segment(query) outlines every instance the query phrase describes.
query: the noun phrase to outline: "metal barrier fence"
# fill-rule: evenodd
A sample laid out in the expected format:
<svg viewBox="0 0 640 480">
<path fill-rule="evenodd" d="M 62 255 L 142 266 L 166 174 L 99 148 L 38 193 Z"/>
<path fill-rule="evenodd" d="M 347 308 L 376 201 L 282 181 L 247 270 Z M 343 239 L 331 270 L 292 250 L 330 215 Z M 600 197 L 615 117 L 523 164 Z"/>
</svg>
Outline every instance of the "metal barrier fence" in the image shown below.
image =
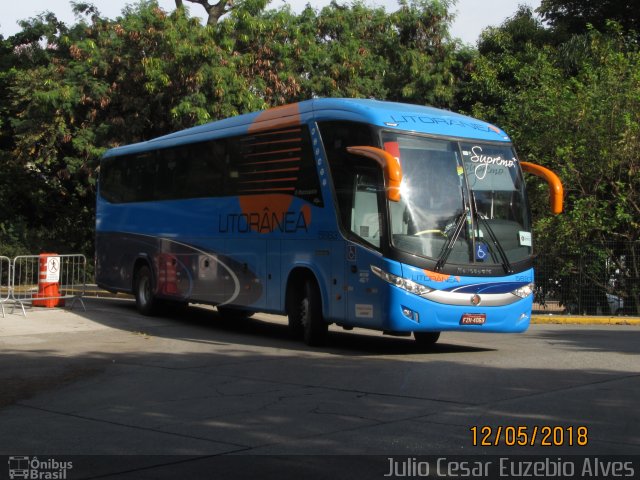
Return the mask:
<svg viewBox="0 0 640 480">
<path fill-rule="evenodd" d="M 4 304 L 8 302 L 10 298 L 11 290 L 11 261 L 8 257 L 4 256 L 0 256 L 0 305 L 3 319 L 5 317 L 5 313 Z"/>
<path fill-rule="evenodd" d="M 71 255 L 41 254 L 42 255 L 21 256 L 15 257 L 10 268 L 11 272 L 6 302 L 13 302 L 13 310 L 18 304 L 26 317 L 25 305 L 32 306 L 63 306 L 67 300 L 71 300 L 71 309 L 77 300 L 86 311 L 82 298 L 86 289 L 86 259 L 84 255 L 76 254 Z"/>
<path fill-rule="evenodd" d="M 625 315 L 640 316 L 640 242 L 612 242 L 602 245 L 585 247 L 584 251 L 579 254 L 562 252 L 549 253 L 541 251 L 536 260 L 534 313 L 550 313 L 580 315 Z"/>
</svg>

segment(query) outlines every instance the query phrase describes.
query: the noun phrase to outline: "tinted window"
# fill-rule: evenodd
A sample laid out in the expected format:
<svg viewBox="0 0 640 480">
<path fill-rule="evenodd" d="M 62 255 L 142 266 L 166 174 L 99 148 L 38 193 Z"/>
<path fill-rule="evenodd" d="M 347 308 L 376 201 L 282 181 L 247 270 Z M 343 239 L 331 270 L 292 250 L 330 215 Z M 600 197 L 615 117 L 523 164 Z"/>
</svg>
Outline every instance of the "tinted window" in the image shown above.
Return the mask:
<svg viewBox="0 0 640 480">
<path fill-rule="evenodd" d="M 346 148 L 350 146 L 376 146 L 378 143 L 371 127 L 363 124 L 350 122 L 325 122 L 318 124 L 330 167 L 340 220 L 343 230 L 352 234 L 377 248 L 381 247 L 382 218 L 379 192 L 384 190 L 380 169 L 372 165 L 371 161 L 348 153 Z"/>
<path fill-rule="evenodd" d="M 237 189 L 239 194 L 282 193 L 298 196 L 315 205 L 322 205 L 322 199 L 308 128 L 304 126 L 284 130 L 258 133 L 239 139 L 239 152 Z"/>
<path fill-rule="evenodd" d="M 104 159 L 101 167 L 100 188 L 102 197 L 111 202 L 116 203 L 208 197 L 280 193 L 298 196 L 318 206 L 323 205 L 308 129 L 304 126 L 286 130 L 258 133 L 250 135 L 197 143 L 137 154 Z"/>
</svg>

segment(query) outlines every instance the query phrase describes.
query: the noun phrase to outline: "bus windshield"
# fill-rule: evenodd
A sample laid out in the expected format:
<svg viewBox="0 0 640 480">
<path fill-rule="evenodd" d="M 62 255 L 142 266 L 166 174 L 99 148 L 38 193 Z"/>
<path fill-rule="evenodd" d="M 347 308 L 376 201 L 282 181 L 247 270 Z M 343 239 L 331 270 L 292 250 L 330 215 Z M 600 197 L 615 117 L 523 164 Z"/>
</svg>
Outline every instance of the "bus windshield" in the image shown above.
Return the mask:
<svg viewBox="0 0 640 480">
<path fill-rule="evenodd" d="M 442 269 L 446 263 L 464 264 L 502 265 L 509 272 L 513 263 L 527 259 L 532 251 L 529 214 L 520 167 L 512 147 L 478 142 L 458 142 L 404 134 L 384 133 L 384 148 L 399 158 L 403 173 L 400 202 L 389 202 L 390 221 L 393 246 L 408 253 L 436 260 L 436 270 Z"/>
</svg>

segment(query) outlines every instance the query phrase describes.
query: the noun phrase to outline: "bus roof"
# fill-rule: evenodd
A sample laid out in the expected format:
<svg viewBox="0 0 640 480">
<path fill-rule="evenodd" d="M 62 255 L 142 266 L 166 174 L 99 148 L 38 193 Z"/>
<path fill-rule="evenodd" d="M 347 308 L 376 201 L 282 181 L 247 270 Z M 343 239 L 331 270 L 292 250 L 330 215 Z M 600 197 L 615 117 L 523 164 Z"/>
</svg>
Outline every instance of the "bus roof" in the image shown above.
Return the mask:
<svg viewBox="0 0 640 480">
<path fill-rule="evenodd" d="M 244 134 L 249 132 L 275 128 L 314 121 L 356 121 L 390 129 L 460 138 L 491 141 L 510 142 L 509 138 L 504 131 L 486 122 L 446 110 L 425 106 L 365 99 L 323 98 L 310 100 L 258 112 L 240 115 L 190 128 L 140 143 L 114 148 L 106 152 L 105 157 L 141 152 L 212 139 Z"/>
</svg>

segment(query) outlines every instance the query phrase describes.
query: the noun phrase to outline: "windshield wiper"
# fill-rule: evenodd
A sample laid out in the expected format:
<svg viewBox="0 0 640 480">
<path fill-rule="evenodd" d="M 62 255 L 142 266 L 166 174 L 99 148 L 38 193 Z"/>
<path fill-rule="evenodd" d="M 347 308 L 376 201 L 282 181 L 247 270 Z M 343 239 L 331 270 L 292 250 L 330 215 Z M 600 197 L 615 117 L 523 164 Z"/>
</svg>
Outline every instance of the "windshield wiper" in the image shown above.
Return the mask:
<svg viewBox="0 0 640 480">
<path fill-rule="evenodd" d="M 456 220 L 454 233 L 448 240 L 444 247 L 442 252 L 437 262 L 435 267 L 435 271 L 440 271 L 444 266 L 452 250 L 454 245 L 458 238 L 463 228 L 465 221 L 467 217 L 468 211 L 467 209 L 459 214 Z"/>
<path fill-rule="evenodd" d="M 506 254 L 493 230 L 488 221 L 488 219 L 478 212 L 477 216 L 484 225 L 502 261 L 502 265 L 505 271 L 505 273 L 509 274 L 513 273 L 513 269 L 510 263 Z"/>
</svg>

